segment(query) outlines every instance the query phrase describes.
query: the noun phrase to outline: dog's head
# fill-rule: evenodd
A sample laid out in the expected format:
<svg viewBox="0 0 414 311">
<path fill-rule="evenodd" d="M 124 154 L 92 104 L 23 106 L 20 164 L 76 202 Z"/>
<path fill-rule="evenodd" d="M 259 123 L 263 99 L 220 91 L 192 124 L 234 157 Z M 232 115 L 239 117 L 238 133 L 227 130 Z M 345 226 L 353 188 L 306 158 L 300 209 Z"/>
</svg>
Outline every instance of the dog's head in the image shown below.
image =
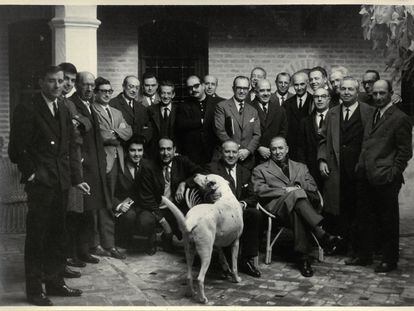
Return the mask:
<svg viewBox="0 0 414 311">
<path fill-rule="evenodd" d="M 206 175 L 198 174 L 194 177 L 194 181 L 202 192 L 204 196 L 205 201 L 210 202 L 214 202 L 221 198 L 223 191 L 231 191 L 229 187 L 229 182 L 225 179 L 218 175 L 212 174 Z"/>
</svg>

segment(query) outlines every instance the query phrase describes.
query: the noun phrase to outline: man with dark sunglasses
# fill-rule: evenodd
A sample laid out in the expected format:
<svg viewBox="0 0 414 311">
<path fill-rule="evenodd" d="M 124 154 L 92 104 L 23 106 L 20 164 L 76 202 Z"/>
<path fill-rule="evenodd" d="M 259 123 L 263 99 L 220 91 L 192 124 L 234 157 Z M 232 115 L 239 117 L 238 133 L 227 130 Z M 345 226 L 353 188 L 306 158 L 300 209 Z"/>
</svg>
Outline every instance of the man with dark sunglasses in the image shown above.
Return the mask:
<svg viewBox="0 0 414 311">
<path fill-rule="evenodd" d="M 197 75 L 189 76 L 186 82 L 187 87 L 190 97 L 183 104 L 178 106 L 176 123 L 177 133 L 177 142 L 179 150 L 182 154 L 187 155 L 194 163 L 203 164 L 210 162 L 215 148 L 219 143 L 213 129 L 214 115 L 216 104 L 221 101 L 221 98 L 213 97 L 205 94 L 205 85 Z"/>
</svg>

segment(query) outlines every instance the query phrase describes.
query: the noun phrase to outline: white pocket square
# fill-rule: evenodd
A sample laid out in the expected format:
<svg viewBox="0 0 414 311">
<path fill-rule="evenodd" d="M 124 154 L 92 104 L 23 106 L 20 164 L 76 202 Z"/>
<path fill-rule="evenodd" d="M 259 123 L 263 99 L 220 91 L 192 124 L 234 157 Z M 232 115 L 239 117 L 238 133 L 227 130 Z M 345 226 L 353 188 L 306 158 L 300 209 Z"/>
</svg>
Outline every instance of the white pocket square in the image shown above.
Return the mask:
<svg viewBox="0 0 414 311">
<path fill-rule="evenodd" d="M 256 120 L 255 119 L 254 117 L 248 122 L 252 123 Z"/>
</svg>

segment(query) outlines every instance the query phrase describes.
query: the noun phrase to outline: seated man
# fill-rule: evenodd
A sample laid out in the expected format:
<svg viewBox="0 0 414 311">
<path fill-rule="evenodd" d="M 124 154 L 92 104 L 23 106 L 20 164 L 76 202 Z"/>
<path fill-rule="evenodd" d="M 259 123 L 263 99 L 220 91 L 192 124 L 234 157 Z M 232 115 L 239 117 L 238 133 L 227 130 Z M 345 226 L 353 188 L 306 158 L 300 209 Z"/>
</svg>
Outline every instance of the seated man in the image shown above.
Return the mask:
<svg viewBox="0 0 414 311">
<path fill-rule="evenodd" d="M 173 233 L 179 238 L 181 238 L 181 233 L 178 228 L 178 225 L 174 216 L 166 206 L 161 201 L 161 197 L 164 196 L 170 199 L 185 212 L 186 207 L 182 206 L 186 184 L 186 180 L 191 181 L 194 174 L 203 172 L 201 168 L 192 162 L 185 156 L 176 155 L 176 148 L 173 141 L 169 138 L 161 138 L 159 141 L 159 159 L 154 163 L 143 163 L 140 176 L 138 183 L 139 190 L 138 195 L 139 208 L 145 216 L 140 217 L 140 226 L 145 226 L 148 231 L 148 253 L 152 255 L 156 252 L 155 239 L 155 231 L 156 223 L 159 222 L 164 229 L 163 239 L 164 245 L 164 250 L 172 250 L 172 237 Z"/>
<path fill-rule="evenodd" d="M 116 222 L 115 233 L 116 243 L 127 247 L 131 246 L 132 238 L 133 234 L 137 231 L 137 228 L 141 229 L 141 233 L 146 234 L 145 227 L 141 228 L 138 226 L 140 214 L 137 210 L 137 206 L 136 202 L 137 196 L 137 182 L 138 181 L 142 164 L 150 161 L 146 159 L 143 159 L 144 149 L 144 137 L 136 135 L 126 142 L 126 148 L 125 165 L 123 170 L 119 170 L 115 187 L 113 203 L 114 214 L 117 219 Z"/>
<path fill-rule="evenodd" d="M 285 224 L 293 228 L 295 251 L 300 254 L 299 266 L 301 274 L 306 277 L 311 277 L 313 273 L 309 254 L 311 250 L 311 236 L 310 231 L 312 231 L 321 242 L 322 246 L 331 250 L 335 248 L 337 243 L 341 238 L 337 236 L 332 236 L 323 230 L 320 224 L 323 218 L 322 216 L 318 214 L 314 207 L 320 205 L 316 184 L 309 172 L 307 168 L 304 164 L 289 160 L 288 155 L 289 150 L 286 141 L 283 137 L 276 137 L 271 140 L 270 144 L 271 158 L 253 169 L 252 179 L 254 190 L 264 208 L 275 215 Z"/>
<path fill-rule="evenodd" d="M 236 142 L 230 140 L 223 142 L 221 152 L 223 157 L 217 162 L 213 162 L 207 165 L 207 169 L 209 173 L 219 175 L 229 181 L 232 192 L 240 202 L 240 204 L 243 209 L 243 220 L 244 224 L 243 233 L 241 237 L 241 262 L 238 270 L 254 277 L 260 277 L 261 274 L 254 262 L 255 257 L 258 257 L 260 239 L 262 215 L 260 211 L 256 209 L 256 205 L 257 201 L 253 191 L 253 187 L 251 183 L 251 172 L 243 166 L 237 164 L 239 156 L 238 154 L 239 146 Z"/>
</svg>

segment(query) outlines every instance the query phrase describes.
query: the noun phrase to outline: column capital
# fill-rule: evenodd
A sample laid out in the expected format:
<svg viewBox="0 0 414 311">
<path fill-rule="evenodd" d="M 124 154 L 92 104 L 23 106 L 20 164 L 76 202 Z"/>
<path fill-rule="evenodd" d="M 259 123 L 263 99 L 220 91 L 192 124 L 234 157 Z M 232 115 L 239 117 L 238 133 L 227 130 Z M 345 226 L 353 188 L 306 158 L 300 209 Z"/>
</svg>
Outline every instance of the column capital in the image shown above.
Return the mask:
<svg viewBox="0 0 414 311">
<path fill-rule="evenodd" d="M 88 27 L 97 29 L 101 23 L 99 20 L 80 17 L 64 17 L 66 18 L 55 17 L 50 21 L 49 25 L 54 28 L 76 27 L 85 28 L 83 27 Z"/>
</svg>

